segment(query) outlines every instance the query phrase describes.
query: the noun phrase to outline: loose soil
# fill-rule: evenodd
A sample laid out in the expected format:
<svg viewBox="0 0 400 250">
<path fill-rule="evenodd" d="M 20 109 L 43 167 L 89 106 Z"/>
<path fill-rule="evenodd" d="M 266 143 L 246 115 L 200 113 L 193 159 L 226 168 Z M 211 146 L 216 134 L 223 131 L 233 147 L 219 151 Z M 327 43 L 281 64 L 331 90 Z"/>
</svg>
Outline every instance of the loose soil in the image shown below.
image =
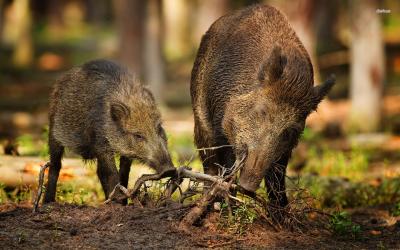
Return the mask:
<svg viewBox="0 0 400 250">
<path fill-rule="evenodd" d="M 89 249 L 157 248 L 168 249 L 175 248 L 182 249 L 219 248 L 228 249 L 232 248 L 239 249 L 257 248 L 300 249 L 400 249 L 400 217 L 390 217 L 387 210 L 375 208 L 350 211 L 353 220 L 361 225 L 362 233 L 355 239 L 350 236 L 337 236 L 322 226 L 318 227 L 311 227 L 301 232 L 284 230 L 276 231 L 261 221 L 256 221 L 241 235 L 232 233 L 218 225 L 218 213 L 212 213 L 205 219 L 203 224 L 192 228 L 191 232 L 184 232 L 178 229 L 178 222 L 187 211 L 176 207 L 160 208 L 138 208 L 133 206 L 105 205 L 95 207 L 53 203 L 42 208 L 39 213 L 33 214 L 31 204 L 8 204 L 0 206 L 0 249 L 76 249 L 80 248 Z"/>
</svg>

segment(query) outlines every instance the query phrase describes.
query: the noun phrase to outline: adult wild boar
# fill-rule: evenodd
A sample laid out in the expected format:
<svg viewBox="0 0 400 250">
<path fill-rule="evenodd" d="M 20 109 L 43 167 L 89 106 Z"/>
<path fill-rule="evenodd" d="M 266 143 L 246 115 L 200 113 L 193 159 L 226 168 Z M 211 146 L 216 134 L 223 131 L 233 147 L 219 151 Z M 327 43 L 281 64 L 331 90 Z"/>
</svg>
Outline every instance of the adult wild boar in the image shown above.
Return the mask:
<svg viewBox="0 0 400 250">
<path fill-rule="evenodd" d="M 167 148 L 167 138 L 161 123 L 161 116 L 151 92 L 147 89 L 124 68 L 110 61 L 104 60 L 95 60 L 73 69 L 57 81 L 50 99 L 49 126 L 50 169 L 44 202 L 50 202 L 55 201 L 56 186 L 61 166 L 61 160 L 65 146 L 85 159 L 97 159 L 97 173 L 106 197 L 106 199 L 119 181 L 126 188 L 128 180 L 132 159 L 137 159 L 147 164 L 158 172 L 174 168 Z M 119 177 L 115 163 L 115 155 L 120 155 L 120 166 Z"/>
<path fill-rule="evenodd" d="M 296 145 L 305 125 L 306 118 L 317 106 L 334 84 L 334 80 L 329 80 L 314 88 L 312 64 L 306 50 L 282 13 L 272 7 L 264 5 L 257 5 L 223 16 L 214 23 L 202 38 L 191 76 L 191 93 L 195 125 L 195 142 L 198 148 L 218 147 L 218 149 L 201 150 L 200 154 L 205 172 L 213 175 L 218 174 L 218 166 L 231 167 L 236 160 L 246 156 L 239 178 L 240 185 L 248 191 L 255 192 L 264 177 L 270 203 L 283 207 L 288 204 L 285 188 L 285 171 L 292 150 Z"/>
</svg>

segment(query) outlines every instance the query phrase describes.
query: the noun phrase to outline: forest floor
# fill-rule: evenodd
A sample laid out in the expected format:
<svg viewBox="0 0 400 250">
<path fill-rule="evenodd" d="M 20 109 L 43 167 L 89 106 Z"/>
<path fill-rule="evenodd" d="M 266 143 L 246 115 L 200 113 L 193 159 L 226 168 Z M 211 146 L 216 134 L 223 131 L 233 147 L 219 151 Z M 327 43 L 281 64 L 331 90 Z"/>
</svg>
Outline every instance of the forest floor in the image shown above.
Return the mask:
<svg viewBox="0 0 400 250">
<path fill-rule="evenodd" d="M 259 220 L 249 225 L 240 233 L 235 233 L 220 224 L 218 212 L 209 213 L 201 225 L 195 226 L 188 232 L 181 231 L 178 226 L 180 218 L 185 214 L 185 210 L 173 208 L 139 208 L 132 205 L 127 206 L 115 205 L 102 205 L 95 207 L 84 205 L 60 204 L 54 203 L 41 208 L 39 213 L 33 214 L 31 205 L 27 203 L 13 204 L 0 205 L 0 245 L 2 249 L 76 249 L 80 248 L 89 249 L 158 248 L 168 249 L 173 248 L 185 249 L 206 248 L 225 248 L 246 249 L 250 248 L 313 249 L 400 249 L 400 217 L 391 217 L 385 209 L 373 208 L 365 208 L 349 211 L 353 222 L 357 222 L 363 229 L 356 235 L 339 235 L 333 232 L 323 225 L 305 227 L 302 231 L 276 230 Z"/>
<path fill-rule="evenodd" d="M 20 152 L 22 156 L 18 157 L 0 155 L 0 249 L 75 249 L 166 248 L 189 248 L 284 249 L 400 249 L 400 137 L 398 133 L 399 120 L 394 120 L 392 133 L 397 131 L 397 136 L 386 134 L 353 136 L 336 139 L 325 139 L 323 131 L 317 133 L 307 128 L 290 164 L 287 182 L 295 180 L 295 184 L 308 190 L 316 200 L 311 206 L 334 216 L 330 217 L 319 215 L 309 216 L 301 230 L 275 229 L 259 216 L 250 222 L 241 219 L 228 223 L 220 211 L 212 211 L 188 232 L 180 230 L 179 223 L 187 211 L 173 206 L 156 208 L 151 206 L 141 207 L 135 206 L 103 205 L 104 197 L 96 175 L 94 162 L 83 163 L 79 158 L 64 158 L 57 191 L 57 203 L 43 206 L 37 214 L 32 213 L 32 201 L 36 191 L 38 170 L 45 162 L 48 154 L 44 139 L 37 143 L 28 135 L 19 137 Z M 169 145 L 176 166 L 187 165 L 201 172 L 201 163 L 194 148 L 192 134 L 193 126 L 190 109 L 186 114 L 169 114 L 165 125 L 170 134 Z M 327 122 L 334 124 L 346 118 L 349 108 L 348 103 L 322 104 L 320 115 L 314 114 L 309 121 L 311 128 Z M 386 99 L 385 112 L 398 115 L 400 96 Z M 130 185 L 142 174 L 148 173 L 148 169 L 136 164 L 131 172 Z M 338 132 L 334 125 L 332 132 Z M 288 190 L 294 187 L 289 185 Z"/>
</svg>

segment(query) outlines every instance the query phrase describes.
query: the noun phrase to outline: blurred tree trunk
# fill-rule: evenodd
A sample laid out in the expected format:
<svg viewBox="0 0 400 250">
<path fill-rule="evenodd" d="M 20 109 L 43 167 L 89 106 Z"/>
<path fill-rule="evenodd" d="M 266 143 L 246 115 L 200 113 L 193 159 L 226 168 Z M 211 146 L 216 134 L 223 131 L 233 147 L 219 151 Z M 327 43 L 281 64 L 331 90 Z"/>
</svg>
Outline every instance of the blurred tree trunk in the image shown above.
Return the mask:
<svg viewBox="0 0 400 250">
<path fill-rule="evenodd" d="M 165 52 L 167 57 L 171 59 L 177 59 L 181 58 L 185 56 L 189 53 L 190 47 L 190 43 L 188 35 L 189 31 L 189 1 L 185 0 L 162 0 L 163 6 L 163 16 L 165 24 Z"/>
<path fill-rule="evenodd" d="M 158 101 L 162 103 L 162 98 L 161 94 L 165 79 L 164 70 L 164 65 L 162 53 L 162 46 L 161 19 L 161 0 L 148 0 L 146 8 L 146 15 L 144 43 L 144 76 L 145 82 L 149 87 Z"/>
<path fill-rule="evenodd" d="M 2 39 L 3 35 L 2 37 L 3 32 L 4 14 L 5 2 L 4 0 L 0 0 L 0 46 L 3 41 Z"/>
<path fill-rule="evenodd" d="M 28 66 L 32 63 L 33 59 L 33 48 L 31 30 L 31 26 L 32 24 L 29 5 L 29 0 L 14 0 L 13 5 L 13 9 L 15 16 L 14 22 L 16 33 L 16 37 L 12 59 L 13 63 L 18 67 L 24 67 Z"/>
<path fill-rule="evenodd" d="M 143 49 L 144 21 L 145 22 L 146 1 L 136 0 L 114 0 L 113 2 L 117 29 L 118 33 L 119 45 L 118 58 L 121 62 L 132 70 L 138 77 L 143 79 L 144 75 L 143 70 L 143 59 L 142 55 Z"/>
<path fill-rule="evenodd" d="M 283 1 L 278 1 L 276 0 L 272 2 L 282 9 L 287 16 L 291 25 L 300 39 L 310 56 L 313 65 L 314 73 L 314 83 L 319 84 L 320 82 L 320 77 L 316 54 L 316 30 L 315 19 L 316 15 L 317 3 L 315 0 L 305 0 Z"/>
<path fill-rule="evenodd" d="M 351 128 L 357 131 L 364 132 L 371 132 L 375 131 L 379 128 L 381 120 L 382 104 L 382 94 L 384 75 L 384 47 L 382 33 L 382 27 L 379 14 L 375 13 L 378 6 L 378 0 L 356 0 L 351 2 L 352 30 L 351 59 L 351 100 L 352 104 L 351 115 Z"/>
<path fill-rule="evenodd" d="M 63 13 L 64 1 L 62 0 L 52 0 L 47 2 L 47 20 L 50 31 L 51 32 L 60 32 L 63 28 L 64 24 L 63 19 Z"/>
<path fill-rule="evenodd" d="M 86 0 L 84 1 L 86 8 L 85 7 L 86 15 L 85 13 L 86 18 L 86 22 L 87 21 L 95 25 L 104 25 L 107 19 L 108 9 L 110 4 L 108 0 Z"/>
<path fill-rule="evenodd" d="M 229 0 L 197 0 L 197 8 L 195 12 L 196 17 L 195 18 L 195 24 L 193 36 L 194 44 L 198 47 L 200 43 L 202 37 L 209 28 L 217 19 L 226 14 L 229 9 Z"/>
</svg>

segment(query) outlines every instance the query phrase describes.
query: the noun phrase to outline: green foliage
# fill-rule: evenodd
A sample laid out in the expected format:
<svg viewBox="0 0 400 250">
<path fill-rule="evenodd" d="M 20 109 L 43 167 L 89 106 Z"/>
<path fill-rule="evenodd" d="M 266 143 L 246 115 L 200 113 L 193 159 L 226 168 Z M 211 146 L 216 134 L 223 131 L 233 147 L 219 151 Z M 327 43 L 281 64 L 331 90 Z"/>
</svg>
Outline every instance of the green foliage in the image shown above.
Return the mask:
<svg viewBox="0 0 400 250">
<path fill-rule="evenodd" d="M 319 140 L 321 138 L 320 134 L 319 134 L 310 128 L 309 127 L 305 127 L 301 136 L 301 140 L 307 142 L 313 142 Z"/>
<path fill-rule="evenodd" d="M 195 148 L 192 134 L 186 134 L 176 135 L 168 134 L 168 143 L 170 152 L 173 162 L 175 166 L 189 166 L 193 169 L 198 170 L 198 171 L 202 169 L 202 164 L 198 157 L 198 153 Z"/>
<path fill-rule="evenodd" d="M 100 201 L 104 199 L 104 195 L 102 189 L 97 186 L 94 188 L 89 188 L 79 187 L 74 183 L 69 182 L 67 183 L 63 183 L 58 186 L 56 196 L 58 201 L 65 203 L 72 203 L 81 205 L 85 204 L 92 205 L 96 205 L 100 203 Z"/>
<path fill-rule="evenodd" d="M 349 236 L 352 238 L 357 238 L 361 232 L 361 226 L 354 223 L 353 223 L 350 217 L 347 212 L 341 211 L 340 211 L 333 214 L 330 220 L 330 226 L 333 231 L 338 235 L 343 236 Z"/>
<path fill-rule="evenodd" d="M 12 190 L 6 190 L 6 186 L 2 183 L 0 183 L 0 204 L 3 204 L 9 202 L 17 202 L 15 203 L 26 201 L 30 201 L 33 196 L 31 195 L 33 194 L 29 187 L 25 186 L 18 187 Z"/>
<path fill-rule="evenodd" d="M 39 139 L 35 139 L 32 135 L 27 134 L 17 137 L 16 141 L 18 145 L 19 150 L 22 155 L 31 156 L 39 156 L 42 158 L 47 158 L 49 154 L 47 140 L 48 142 L 48 126 L 44 127 L 43 132 L 40 138 Z"/>
<path fill-rule="evenodd" d="M 309 150 L 308 155 L 309 162 L 303 172 L 317 173 L 323 176 L 338 176 L 346 178 L 353 180 L 359 180 L 363 178 L 364 174 L 368 171 L 369 159 L 369 155 L 368 151 L 356 148 L 352 148 L 351 152 L 346 152 L 335 150 L 328 149 L 324 149 L 323 148 L 321 152 L 314 147 Z"/>
<path fill-rule="evenodd" d="M 228 205 L 226 203 L 222 203 L 221 206 L 221 212 L 220 212 L 222 219 L 220 226 L 224 228 L 228 228 L 232 232 L 241 235 L 245 232 L 249 225 L 253 223 L 257 218 L 257 213 L 251 208 L 246 203 L 236 207 L 232 207 L 232 215 L 229 215 Z"/>
<path fill-rule="evenodd" d="M 393 209 L 392 210 L 392 215 L 395 216 L 400 216 L 400 201 L 398 201 L 395 205 Z"/>
<path fill-rule="evenodd" d="M 377 244 L 377 249 L 381 250 L 385 250 L 389 248 L 385 247 L 382 241 L 378 241 L 380 242 Z"/>
<path fill-rule="evenodd" d="M 327 177 L 323 177 L 308 175 L 301 178 L 300 181 L 299 187 L 307 189 L 314 198 L 316 198 L 317 206 L 321 208 L 331 207 L 348 208 L 352 207 L 373 206 L 385 204 L 393 204 L 393 202 L 400 202 L 400 178 L 383 179 L 379 185 L 373 185 L 365 181 L 354 182 L 343 178 Z"/>
<path fill-rule="evenodd" d="M 8 200 L 7 194 L 5 190 L 3 189 L 5 189 L 5 185 L 2 183 L 0 183 L 0 204 L 3 204 L 7 202 Z"/>
<path fill-rule="evenodd" d="M 16 141 L 20 150 L 22 154 L 29 155 L 35 155 L 36 152 L 37 154 L 36 146 L 31 135 L 27 134 L 23 135 L 22 135 L 16 138 Z"/>
</svg>

